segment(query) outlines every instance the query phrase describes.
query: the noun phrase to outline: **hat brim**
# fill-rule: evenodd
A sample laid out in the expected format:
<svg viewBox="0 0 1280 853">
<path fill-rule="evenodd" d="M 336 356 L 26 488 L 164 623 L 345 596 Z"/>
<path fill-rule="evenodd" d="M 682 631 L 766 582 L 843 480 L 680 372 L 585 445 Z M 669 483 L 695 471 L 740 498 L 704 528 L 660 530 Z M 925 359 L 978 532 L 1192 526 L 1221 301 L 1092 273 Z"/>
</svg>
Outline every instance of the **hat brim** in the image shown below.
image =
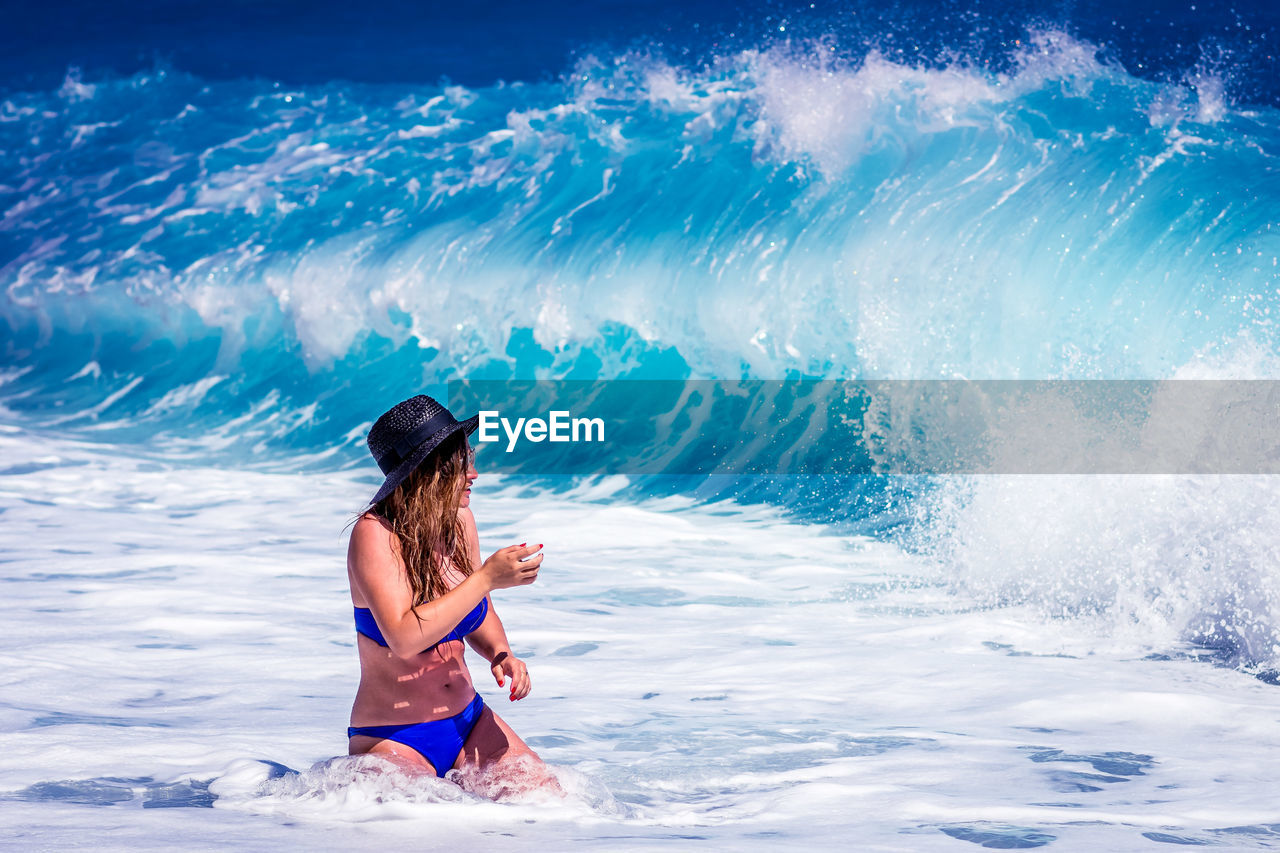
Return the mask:
<svg viewBox="0 0 1280 853">
<path fill-rule="evenodd" d="M 381 487 L 370 501 L 370 506 L 375 505 L 390 495 L 401 482 L 405 479 L 442 443 L 449 437 L 460 431 L 464 431 L 468 436 L 475 432 L 478 426 L 479 414 L 442 429 L 420 445 L 398 466 L 389 473 Z"/>
</svg>

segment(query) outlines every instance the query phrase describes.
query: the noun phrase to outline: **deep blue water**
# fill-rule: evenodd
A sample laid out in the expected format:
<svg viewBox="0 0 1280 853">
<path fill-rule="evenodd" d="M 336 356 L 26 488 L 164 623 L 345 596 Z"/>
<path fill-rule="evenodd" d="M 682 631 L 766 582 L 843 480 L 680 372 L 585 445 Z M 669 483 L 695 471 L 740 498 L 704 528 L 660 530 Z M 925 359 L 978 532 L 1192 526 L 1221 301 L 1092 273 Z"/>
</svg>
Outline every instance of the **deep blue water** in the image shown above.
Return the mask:
<svg viewBox="0 0 1280 853">
<path fill-rule="evenodd" d="M 1280 7 L 1273 3 L 1068 0 L 1037 2 L 1018 0 L 899 0 L 895 2 L 713 2 L 709 0 L 645 0 L 593 2 L 494 2 L 476 5 L 387 0 L 354 4 L 330 0 L 214 3 L 170 0 L 106 4 L 83 1 L 10 5 L 0 39 L 0 79 L 8 88 L 45 87 L 58 83 L 69 66 L 128 74 L 162 63 L 210 79 L 261 77 L 293 84 L 341 80 L 372 82 L 438 82 L 442 77 L 468 86 L 557 76 L 583 51 L 612 52 L 644 44 L 697 64 L 729 50 L 791 39 L 833 37 L 849 51 L 874 46 L 899 61 L 945 62 L 959 54 L 981 64 L 998 66 L 1029 25 L 1053 26 L 1104 47 L 1104 54 L 1137 75 L 1157 79 L 1176 78 L 1203 59 L 1229 75 L 1235 96 L 1244 101 L 1275 104 L 1280 92 L 1280 79 L 1275 72 Z"/>
</svg>

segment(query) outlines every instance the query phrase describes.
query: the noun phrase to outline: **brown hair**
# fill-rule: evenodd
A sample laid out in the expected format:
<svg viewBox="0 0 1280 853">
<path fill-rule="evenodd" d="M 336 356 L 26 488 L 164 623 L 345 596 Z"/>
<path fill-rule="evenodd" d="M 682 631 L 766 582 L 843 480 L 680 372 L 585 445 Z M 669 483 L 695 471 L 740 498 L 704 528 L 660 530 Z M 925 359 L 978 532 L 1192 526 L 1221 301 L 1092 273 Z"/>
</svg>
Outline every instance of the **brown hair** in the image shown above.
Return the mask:
<svg viewBox="0 0 1280 853">
<path fill-rule="evenodd" d="M 465 478 L 474 454 L 461 430 L 446 438 L 390 495 L 369 508 L 390 522 L 413 594 L 413 607 L 440 597 L 448 591 L 443 575 L 446 559 L 464 576 L 471 575 L 473 568 L 464 527 L 459 518 L 460 500 L 459 483 Z"/>
</svg>

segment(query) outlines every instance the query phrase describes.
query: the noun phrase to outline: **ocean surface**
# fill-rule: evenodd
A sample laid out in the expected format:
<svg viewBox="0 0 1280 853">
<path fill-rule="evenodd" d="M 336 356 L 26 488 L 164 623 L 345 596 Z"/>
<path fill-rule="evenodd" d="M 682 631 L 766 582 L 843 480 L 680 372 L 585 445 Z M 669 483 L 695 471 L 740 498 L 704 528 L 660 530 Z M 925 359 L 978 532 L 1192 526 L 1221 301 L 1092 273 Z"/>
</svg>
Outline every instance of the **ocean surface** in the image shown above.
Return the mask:
<svg viewBox="0 0 1280 853">
<path fill-rule="evenodd" d="M 358 669 L 344 566 L 348 523 L 382 480 L 363 442 L 379 413 L 416 392 L 446 398 L 449 380 L 1280 379 L 1280 94 L 1275 7 L 1219 4 L 984 3 L 498 4 L 476 12 L 391 3 L 135 4 L 114 17 L 81 2 L 11 12 L 0 56 L 0 801 L 0 844 L 39 850 L 251 849 L 758 849 L 840 847 L 872 850 L 1274 848 L 1280 839 L 1280 482 L 1251 475 L 830 477 L 785 480 L 494 474 L 480 449 L 473 504 L 485 553 L 522 540 L 547 543 L 538 583 L 494 595 L 515 651 L 529 662 L 534 693 L 516 705 L 476 667 L 480 692 L 557 771 L 567 798 L 530 793 L 493 802 L 446 781 L 398 778 L 344 752 Z M 773 450 L 846 453 L 815 417 Z"/>
</svg>

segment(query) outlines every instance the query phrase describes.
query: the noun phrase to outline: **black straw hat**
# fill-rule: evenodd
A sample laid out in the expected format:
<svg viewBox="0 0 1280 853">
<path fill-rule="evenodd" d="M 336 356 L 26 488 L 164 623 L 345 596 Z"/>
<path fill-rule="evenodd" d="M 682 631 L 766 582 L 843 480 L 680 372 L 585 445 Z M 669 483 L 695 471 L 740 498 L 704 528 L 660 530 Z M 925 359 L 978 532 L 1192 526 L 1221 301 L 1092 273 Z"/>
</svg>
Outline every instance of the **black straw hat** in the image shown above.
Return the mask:
<svg viewBox="0 0 1280 853">
<path fill-rule="evenodd" d="M 376 504 L 388 495 L 448 437 L 461 430 L 470 435 L 478 426 L 479 415 L 460 422 L 442 405 L 430 396 L 418 395 L 398 404 L 378 418 L 369 431 L 367 443 L 371 453 L 387 478 L 369 505 Z"/>
</svg>

